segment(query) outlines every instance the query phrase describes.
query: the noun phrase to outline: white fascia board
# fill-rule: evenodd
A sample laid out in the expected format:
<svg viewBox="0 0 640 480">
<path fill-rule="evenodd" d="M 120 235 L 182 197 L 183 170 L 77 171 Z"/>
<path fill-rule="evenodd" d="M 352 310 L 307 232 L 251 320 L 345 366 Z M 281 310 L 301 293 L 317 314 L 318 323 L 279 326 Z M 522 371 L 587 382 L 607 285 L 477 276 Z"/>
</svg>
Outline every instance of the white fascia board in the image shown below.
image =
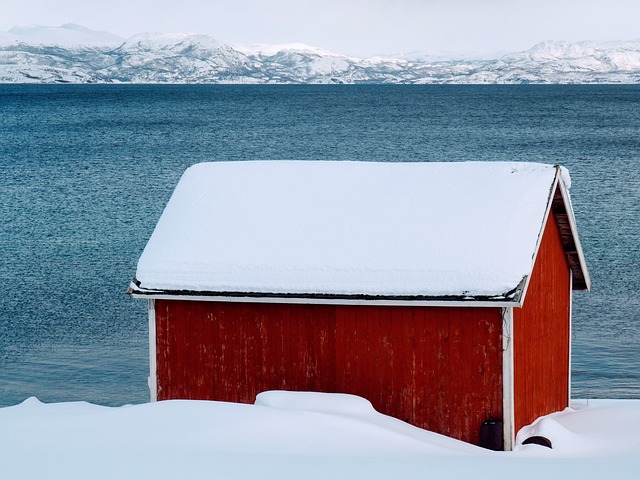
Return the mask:
<svg viewBox="0 0 640 480">
<path fill-rule="evenodd" d="M 570 200 L 569 194 L 563 181 L 559 181 L 559 187 L 561 192 L 564 205 L 566 209 L 572 236 L 574 241 L 579 260 L 580 266 L 583 273 L 588 292 L 591 290 L 591 279 L 587 268 L 583 250 L 579 238 L 574 212 Z"/>
<path fill-rule="evenodd" d="M 573 327 L 572 315 L 573 283 L 573 274 L 571 270 L 569 272 L 569 319 L 568 317 L 569 325 L 568 351 L 568 396 L 569 406 L 570 406 L 572 390 L 571 391 L 572 375 L 572 349 Z"/>
<path fill-rule="evenodd" d="M 131 297 L 138 298 L 168 300 L 207 301 L 224 302 L 253 303 L 301 304 L 340 305 L 414 306 L 441 307 L 499 307 L 497 308 L 520 306 L 520 302 L 509 300 L 413 300 L 402 300 L 384 299 L 380 300 L 370 299 L 344 298 L 324 298 L 294 297 L 260 296 L 188 295 L 134 292 L 130 293 Z"/>
<path fill-rule="evenodd" d="M 503 367 L 503 428 L 504 450 L 509 451 L 513 450 L 515 443 L 515 420 L 514 397 L 514 360 L 513 337 L 513 307 L 502 308 Z"/>
</svg>

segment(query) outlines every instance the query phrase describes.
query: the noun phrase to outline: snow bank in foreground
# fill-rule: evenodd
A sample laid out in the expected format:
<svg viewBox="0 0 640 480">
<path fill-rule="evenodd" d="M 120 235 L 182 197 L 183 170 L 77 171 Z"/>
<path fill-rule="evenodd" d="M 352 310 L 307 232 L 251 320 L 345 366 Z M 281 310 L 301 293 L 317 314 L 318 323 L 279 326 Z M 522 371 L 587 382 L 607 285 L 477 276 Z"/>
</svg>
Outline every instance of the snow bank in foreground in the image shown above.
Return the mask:
<svg viewBox="0 0 640 480">
<path fill-rule="evenodd" d="M 311 411 L 324 413 L 345 414 L 356 416 L 368 416 L 377 414 L 370 401 L 355 395 L 334 393 L 302 392 L 276 391 L 267 391 L 257 395 L 255 405 L 285 409 Z"/>
<path fill-rule="evenodd" d="M 83 403 L 42 404 L 34 397 L 17 406 L 0 409 L 0 453 L 1 477 L 9 479 L 110 479 L 114 478 L 157 479 L 249 479 L 418 478 L 458 479 L 569 478 L 637 478 L 640 465 L 640 401 L 593 401 L 544 418 L 521 432 L 519 441 L 530 435 L 548 435 L 554 446 L 553 450 L 535 445 L 518 446 L 515 452 L 492 452 L 413 427 L 403 422 L 374 412 L 366 400 L 346 395 L 270 392 L 259 396 L 256 405 L 200 401 L 170 401 L 116 408 L 109 408 Z"/>
<path fill-rule="evenodd" d="M 539 448 L 520 444 L 527 438 L 534 436 L 543 436 L 553 441 L 554 456 L 571 457 L 586 457 L 619 456 L 630 454 L 637 456 L 640 454 L 640 400 L 591 400 L 587 401 L 574 401 L 570 409 L 540 418 L 531 425 L 521 429 L 517 438 L 518 452 L 527 455 L 541 453 Z"/>
</svg>

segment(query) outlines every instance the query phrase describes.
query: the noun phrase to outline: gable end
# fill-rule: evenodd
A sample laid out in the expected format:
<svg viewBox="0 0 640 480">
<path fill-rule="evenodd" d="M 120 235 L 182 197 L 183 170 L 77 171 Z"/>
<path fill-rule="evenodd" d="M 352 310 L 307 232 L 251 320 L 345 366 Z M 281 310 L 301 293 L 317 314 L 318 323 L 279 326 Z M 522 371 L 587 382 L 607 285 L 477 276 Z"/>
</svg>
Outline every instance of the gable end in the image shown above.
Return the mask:
<svg viewBox="0 0 640 480">
<path fill-rule="evenodd" d="M 558 225 L 563 247 L 572 273 L 573 281 L 573 290 L 590 290 L 591 282 L 587 271 L 581 246 L 578 237 L 572 210 L 566 199 L 568 194 L 561 180 L 557 184 L 552 200 L 551 211 Z"/>
</svg>

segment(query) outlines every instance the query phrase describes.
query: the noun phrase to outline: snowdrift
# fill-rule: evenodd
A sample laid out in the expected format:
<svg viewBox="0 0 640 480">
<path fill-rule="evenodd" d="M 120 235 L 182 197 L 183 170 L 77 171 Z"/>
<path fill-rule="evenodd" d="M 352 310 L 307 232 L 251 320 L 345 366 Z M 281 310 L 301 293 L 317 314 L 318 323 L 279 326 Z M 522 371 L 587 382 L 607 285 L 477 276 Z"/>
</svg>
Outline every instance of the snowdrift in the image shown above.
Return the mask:
<svg viewBox="0 0 640 480">
<path fill-rule="evenodd" d="M 515 452 L 493 452 L 410 426 L 403 422 L 377 413 L 366 400 L 349 395 L 282 392 L 267 392 L 259 395 L 255 405 L 202 401 L 171 401 L 111 408 L 81 402 L 44 404 L 33 397 L 18 405 L 0 409 L 0 461 L 3 479 L 112 479 L 116 478 L 155 479 L 331 479 L 434 478 L 443 479 L 636 478 L 640 469 L 640 400 L 605 400 L 574 402 L 573 408 L 544 417 L 520 431 Z M 521 445 L 531 435 L 546 435 L 554 445 L 552 449 L 536 445 Z"/>
</svg>

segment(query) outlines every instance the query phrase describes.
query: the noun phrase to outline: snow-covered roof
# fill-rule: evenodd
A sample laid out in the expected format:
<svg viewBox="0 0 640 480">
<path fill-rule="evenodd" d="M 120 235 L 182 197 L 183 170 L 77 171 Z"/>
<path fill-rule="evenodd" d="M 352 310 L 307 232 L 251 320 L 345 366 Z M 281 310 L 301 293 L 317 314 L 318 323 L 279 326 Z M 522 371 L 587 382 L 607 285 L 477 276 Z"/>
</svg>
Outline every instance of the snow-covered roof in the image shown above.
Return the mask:
<svg viewBox="0 0 640 480">
<path fill-rule="evenodd" d="M 568 198 L 569 176 L 565 169 L 545 164 L 489 162 L 447 163 L 402 163 L 329 161 L 254 161 L 201 163 L 185 171 L 142 255 L 130 291 L 134 294 L 183 294 L 227 297 L 370 301 L 374 300 L 519 302 L 532 269 L 541 234 L 556 190 L 560 191 L 578 252 L 579 265 L 588 280 Z"/>
</svg>

